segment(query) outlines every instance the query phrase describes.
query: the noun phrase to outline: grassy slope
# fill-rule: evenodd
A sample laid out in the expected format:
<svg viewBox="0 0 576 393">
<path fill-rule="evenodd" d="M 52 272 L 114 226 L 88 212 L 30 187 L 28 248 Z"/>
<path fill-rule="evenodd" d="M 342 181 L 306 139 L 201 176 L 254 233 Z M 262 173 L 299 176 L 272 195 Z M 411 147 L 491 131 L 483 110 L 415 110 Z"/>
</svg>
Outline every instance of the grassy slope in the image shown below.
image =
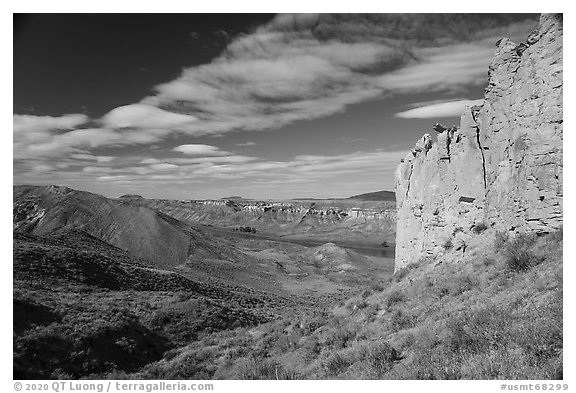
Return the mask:
<svg viewBox="0 0 576 393">
<path fill-rule="evenodd" d="M 173 351 L 170 357 L 151 364 L 139 372 L 127 376 L 142 378 L 220 378 L 263 379 L 325 378 L 460 379 L 562 379 L 562 233 L 518 242 L 494 240 L 494 233 L 487 231 L 478 235 L 464 257 L 453 252 L 433 260 L 423 260 L 398 273 L 386 288 L 376 287 L 350 300 L 328 313 L 307 313 L 295 318 L 283 319 L 258 326 L 213 334 L 182 348 Z"/>
<path fill-rule="evenodd" d="M 75 378 L 108 374 L 113 370 L 134 371 L 153 361 L 161 359 L 165 352 L 197 338 L 198 334 L 265 322 L 270 318 L 257 308 L 250 308 L 251 304 L 261 302 L 262 298 L 191 280 L 179 274 L 146 266 L 147 261 L 136 258 L 128 253 L 81 232 L 73 231 L 51 236 L 14 235 L 14 378 L 20 379 Z"/>
<path fill-rule="evenodd" d="M 320 261 L 314 250 L 294 245 L 285 253 L 281 250 L 268 248 L 268 243 L 259 246 L 248 242 L 258 256 L 256 264 L 239 260 L 235 263 L 206 260 L 201 264 L 191 263 L 174 270 L 159 269 L 152 262 L 140 259 L 85 232 L 76 230 L 61 230 L 48 235 L 38 236 L 15 232 L 13 241 L 14 311 L 14 377 L 24 379 L 100 377 L 135 372 L 148 364 L 171 356 L 179 348 L 223 330 L 234 333 L 233 329 L 244 326 L 253 327 L 281 316 L 286 318 L 326 307 L 340 298 L 348 298 L 372 282 L 378 282 L 379 268 L 375 263 L 354 253 L 343 255 L 346 251 L 336 247 L 317 247 L 323 253 Z M 349 270 L 345 276 L 339 273 L 342 266 Z M 293 276 L 290 272 L 305 272 Z"/>
</svg>

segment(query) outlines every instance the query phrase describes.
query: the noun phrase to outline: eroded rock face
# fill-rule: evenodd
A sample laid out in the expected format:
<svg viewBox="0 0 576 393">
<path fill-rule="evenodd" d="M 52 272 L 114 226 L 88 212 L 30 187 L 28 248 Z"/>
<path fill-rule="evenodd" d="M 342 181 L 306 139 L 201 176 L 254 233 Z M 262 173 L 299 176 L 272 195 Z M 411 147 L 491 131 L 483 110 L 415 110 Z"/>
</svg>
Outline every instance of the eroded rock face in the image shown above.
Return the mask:
<svg viewBox="0 0 576 393">
<path fill-rule="evenodd" d="M 516 45 L 506 38 L 498 41 L 496 53 L 489 70 L 489 81 L 483 105 L 467 109 L 462 116 L 459 129 L 435 129 L 439 134 L 435 143 L 428 134 L 423 136 L 397 169 L 396 195 L 398 220 L 397 229 L 396 270 L 427 255 L 435 255 L 447 249 L 454 249 L 465 252 L 467 242 L 474 233 L 474 227 L 479 224 L 516 233 L 531 231 L 549 232 L 562 226 L 562 187 L 563 93 L 562 15 L 542 15 L 538 30 L 530 34 L 526 43 Z"/>
</svg>

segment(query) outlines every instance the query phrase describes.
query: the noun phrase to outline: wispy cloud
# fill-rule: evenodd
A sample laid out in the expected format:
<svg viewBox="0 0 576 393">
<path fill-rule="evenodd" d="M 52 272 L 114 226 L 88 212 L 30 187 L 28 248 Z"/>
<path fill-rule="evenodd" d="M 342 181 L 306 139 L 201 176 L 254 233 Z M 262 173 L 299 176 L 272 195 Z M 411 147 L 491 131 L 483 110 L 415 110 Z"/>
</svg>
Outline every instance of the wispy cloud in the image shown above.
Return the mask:
<svg viewBox="0 0 576 393">
<path fill-rule="evenodd" d="M 443 90 L 454 91 L 485 82 L 487 66 L 493 54 L 495 39 L 508 32 L 521 37 L 536 25 L 536 21 L 519 23 L 520 16 L 357 14 L 280 15 L 251 33 L 232 39 L 224 52 L 209 63 L 184 69 L 179 77 L 154 87 L 155 93 L 139 102 L 115 108 L 98 120 L 79 114 L 71 114 L 57 117 L 22 115 L 14 115 L 14 171 L 23 181 L 34 182 L 65 178 L 77 184 L 92 184 L 98 176 L 101 182 L 130 182 L 131 186 L 142 186 L 153 180 L 158 184 L 197 183 L 206 185 L 210 181 L 226 179 L 232 182 L 250 178 L 255 183 L 296 184 L 352 176 L 359 181 L 391 172 L 405 152 L 364 151 L 336 156 L 299 156 L 287 161 L 273 161 L 224 150 L 212 145 L 187 143 L 196 135 L 218 136 L 238 130 L 256 131 L 277 129 L 291 123 L 320 118 L 344 111 L 349 105 L 401 93 L 426 92 Z M 397 114 L 404 118 L 421 118 L 451 116 L 464 105 L 463 100 L 459 102 L 428 103 Z M 134 156 L 131 147 L 139 145 L 149 147 L 141 156 Z M 235 146 L 255 146 L 251 140 Z M 126 149 L 117 155 L 113 149 Z"/>
<path fill-rule="evenodd" d="M 388 90 L 405 93 L 410 92 L 422 92 L 442 90 L 457 90 L 465 86 L 486 84 L 487 80 L 487 70 L 494 52 L 493 46 L 486 43 L 474 43 L 470 44 L 453 45 L 442 47 L 415 49 L 415 53 L 420 59 L 418 63 L 403 68 L 386 74 L 379 77 L 379 82 L 382 87 Z"/>
<path fill-rule="evenodd" d="M 78 130 L 61 134 L 46 131 L 72 129 L 90 120 L 83 115 L 68 115 L 58 118 L 27 116 L 14 116 L 15 134 L 24 130 L 32 138 L 20 137 L 18 149 L 27 147 L 36 152 L 61 151 L 51 142 L 55 141 L 67 151 L 84 147 L 115 146 L 157 142 L 175 134 L 216 135 L 236 130 L 262 130 L 275 129 L 294 122 L 324 117 L 343 111 L 349 105 L 383 96 L 389 93 L 458 89 L 466 86 L 484 83 L 488 64 L 494 51 L 493 43 L 501 34 L 527 32 L 535 22 L 520 22 L 521 16 L 492 15 L 356 14 L 297 14 L 278 16 L 269 23 L 231 41 L 225 51 L 210 63 L 185 69 L 178 78 L 155 87 L 156 94 L 145 98 L 141 102 L 118 107 L 95 121 L 99 126 L 91 130 L 96 141 L 90 144 L 83 135 L 88 131 Z"/>
<path fill-rule="evenodd" d="M 116 157 L 108 156 L 97 156 L 89 154 L 72 154 L 70 157 L 77 160 L 82 160 L 95 161 L 99 163 L 107 163 L 112 161 Z"/>
<path fill-rule="evenodd" d="M 93 160 L 83 160 L 97 165 L 81 165 L 77 162 L 65 171 L 54 172 L 54 167 L 48 165 L 40 166 L 33 172 L 29 167 L 25 177 L 29 182 L 42 184 L 52 182 L 56 176 L 65 174 L 70 184 L 109 194 L 112 189 L 98 189 L 96 184 L 110 184 L 111 188 L 123 184 L 129 184 L 132 190 L 142 189 L 154 194 L 161 184 L 162 191 L 154 195 L 159 197 L 170 191 L 175 198 L 186 193 L 187 187 L 193 185 L 206 192 L 205 197 L 218 185 L 226 187 L 221 182 L 228 185 L 236 184 L 244 190 L 244 194 L 255 197 L 260 193 L 265 193 L 271 197 L 275 195 L 279 197 L 297 196 L 294 192 L 311 193 L 325 192 L 335 195 L 346 196 L 347 186 L 342 189 L 342 179 L 355 179 L 349 186 L 351 193 L 354 189 L 353 184 L 361 183 L 372 184 L 376 178 L 381 187 L 392 189 L 393 183 L 387 183 L 401 158 L 405 157 L 407 151 L 392 151 L 374 150 L 335 155 L 305 155 L 297 156 L 290 160 L 276 161 L 236 155 L 208 157 L 173 157 L 157 159 L 134 156 L 118 157 L 112 161 L 99 163 Z M 302 185 L 303 189 L 293 188 L 297 185 Z"/>
<path fill-rule="evenodd" d="M 462 100 L 442 102 L 419 106 L 415 108 L 395 114 L 396 117 L 409 119 L 414 118 L 423 119 L 428 118 L 451 117 L 459 117 L 463 112 L 466 107 L 482 104 L 483 99 L 479 99 L 477 100 Z"/>
<path fill-rule="evenodd" d="M 487 67 L 494 51 L 494 41 L 503 30 L 493 26 L 514 27 L 511 31 L 528 30 L 530 23 L 512 23 L 514 18 L 495 16 L 460 15 L 328 15 L 301 14 L 297 15 L 281 15 L 252 33 L 233 40 L 222 55 L 208 64 L 187 69 L 175 80 L 156 86 L 157 94 L 143 99 L 143 103 L 179 113 L 188 113 L 198 118 L 197 122 L 182 125 L 179 130 L 192 135 L 219 134 L 236 130 L 259 130 L 274 129 L 296 121 L 314 119 L 343 111 L 349 105 L 383 96 L 390 93 L 424 92 L 438 90 L 458 90 L 467 86 L 485 83 Z"/>
</svg>

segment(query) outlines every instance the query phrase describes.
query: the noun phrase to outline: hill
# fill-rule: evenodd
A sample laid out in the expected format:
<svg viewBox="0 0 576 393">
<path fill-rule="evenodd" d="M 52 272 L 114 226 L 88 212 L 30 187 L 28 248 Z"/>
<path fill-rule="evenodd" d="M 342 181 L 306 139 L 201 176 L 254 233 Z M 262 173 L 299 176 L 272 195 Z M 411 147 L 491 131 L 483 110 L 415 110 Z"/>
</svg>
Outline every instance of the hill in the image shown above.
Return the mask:
<svg viewBox="0 0 576 393">
<path fill-rule="evenodd" d="M 149 363 L 161 359 L 166 351 L 185 344 L 202 332 L 210 332 L 261 323 L 271 319 L 265 310 L 247 307 L 246 304 L 258 304 L 266 297 L 194 280 L 174 271 L 155 268 L 150 263 L 79 230 L 63 230 L 47 235 L 14 234 L 13 266 L 14 272 L 13 302 L 14 306 L 14 379 L 79 378 L 94 374 L 107 374 L 112 370 L 135 371 Z"/>
<path fill-rule="evenodd" d="M 144 206 L 132 204 L 133 200 L 109 199 L 99 195 L 57 186 L 14 186 L 13 199 L 14 231 L 21 233 L 27 233 L 35 235 L 43 235 L 62 230 L 81 230 L 105 242 L 128 251 L 136 256 L 153 262 L 158 266 L 175 266 L 185 263 L 187 259 L 204 258 L 234 260 L 240 252 L 232 247 L 206 235 L 190 225 L 185 224 L 165 214 Z"/>
<path fill-rule="evenodd" d="M 232 331 L 240 327 L 254 327 L 275 319 L 318 312 L 379 282 L 391 274 L 391 262 L 384 266 L 381 258 L 367 256 L 330 244 L 310 248 L 293 243 L 275 241 L 183 222 L 166 214 L 142 205 L 144 199 L 120 200 L 58 186 L 15 186 L 13 194 L 13 227 L 14 377 L 19 379 L 82 378 L 112 377 L 118 373 L 134 373 L 155 362 L 171 356 L 172 351 L 221 331 Z"/>
<path fill-rule="evenodd" d="M 395 192 L 391 191 L 377 191 L 373 192 L 355 195 L 346 199 L 352 199 L 366 201 L 395 201 L 396 197 Z"/>
</svg>

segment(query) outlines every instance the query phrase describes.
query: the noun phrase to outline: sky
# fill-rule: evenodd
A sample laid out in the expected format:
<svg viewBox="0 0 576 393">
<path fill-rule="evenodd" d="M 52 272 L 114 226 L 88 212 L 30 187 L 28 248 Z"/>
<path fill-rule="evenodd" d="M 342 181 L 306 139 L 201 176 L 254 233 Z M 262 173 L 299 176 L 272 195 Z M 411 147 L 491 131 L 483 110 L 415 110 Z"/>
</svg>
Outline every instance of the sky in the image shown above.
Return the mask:
<svg viewBox="0 0 576 393">
<path fill-rule="evenodd" d="M 207 199 L 238 195 L 248 198 L 267 199 L 346 197 L 366 192 L 394 189 L 394 172 L 401 159 L 434 124 L 456 125 L 465 106 L 481 103 L 496 40 L 506 36 L 519 43 L 537 26 L 538 15 L 522 14 L 43 14 L 14 16 L 13 129 L 13 184 L 58 184 L 114 197 L 129 193 L 151 198 Z"/>
</svg>

